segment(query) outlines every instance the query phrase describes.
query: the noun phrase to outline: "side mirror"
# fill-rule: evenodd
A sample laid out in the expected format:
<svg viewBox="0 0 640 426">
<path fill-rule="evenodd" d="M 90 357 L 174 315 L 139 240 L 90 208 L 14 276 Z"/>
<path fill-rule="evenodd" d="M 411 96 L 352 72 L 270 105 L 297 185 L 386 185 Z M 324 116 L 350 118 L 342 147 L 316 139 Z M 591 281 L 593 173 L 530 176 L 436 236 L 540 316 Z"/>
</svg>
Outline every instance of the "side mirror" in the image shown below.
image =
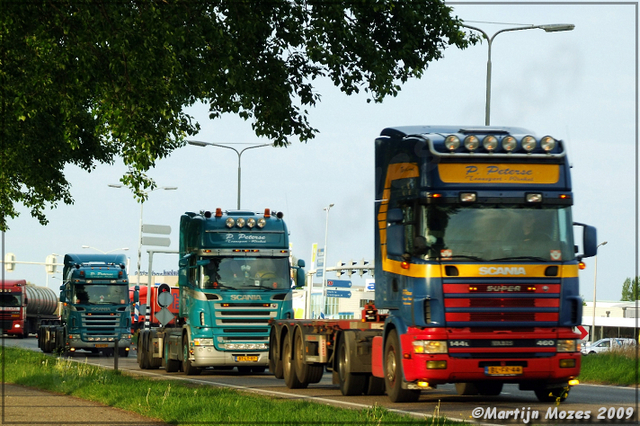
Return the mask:
<svg viewBox="0 0 640 426">
<path fill-rule="evenodd" d="M 139 287 L 137 284 L 134 288 L 133 299 L 133 303 L 135 304 L 139 303 Z"/>
<path fill-rule="evenodd" d="M 65 303 L 66 301 L 66 295 L 64 291 L 61 291 L 60 296 L 59 295 L 60 302 Z M 64 286 L 61 286 L 61 290 L 63 290 Z"/>
<path fill-rule="evenodd" d="M 302 259 L 298 259 L 298 262 L 297 263 L 299 268 L 303 268 L 307 265 L 305 265 L 305 261 Z"/>
<path fill-rule="evenodd" d="M 403 219 L 403 215 L 402 210 L 398 208 L 394 208 L 389 210 L 387 214 L 387 255 L 401 256 L 405 253 L 404 227 L 401 223 Z"/>
<path fill-rule="evenodd" d="M 595 227 L 580 223 L 574 222 L 574 226 L 579 226 L 583 227 L 583 254 L 578 256 L 579 259 L 596 256 L 597 252 L 597 232 Z"/>
<path fill-rule="evenodd" d="M 296 271 L 296 287 L 299 288 L 305 286 L 305 273 L 304 269 L 300 268 L 299 267 Z"/>
</svg>

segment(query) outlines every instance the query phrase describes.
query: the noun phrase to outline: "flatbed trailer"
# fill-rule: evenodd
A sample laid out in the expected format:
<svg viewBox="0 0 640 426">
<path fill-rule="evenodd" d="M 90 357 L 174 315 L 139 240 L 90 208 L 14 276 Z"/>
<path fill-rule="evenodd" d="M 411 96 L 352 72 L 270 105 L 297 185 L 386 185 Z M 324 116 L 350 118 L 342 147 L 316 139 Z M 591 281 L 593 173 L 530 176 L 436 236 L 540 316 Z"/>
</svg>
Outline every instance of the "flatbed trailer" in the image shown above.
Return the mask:
<svg viewBox="0 0 640 426">
<path fill-rule="evenodd" d="M 309 384 L 318 383 L 321 379 L 325 370 L 332 372 L 332 382 L 339 385 L 343 395 L 384 395 L 385 387 L 381 365 L 374 365 L 372 354 L 375 348 L 381 344 L 385 316 L 378 315 L 373 306 L 367 306 L 363 312 L 364 321 L 356 320 L 307 319 L 275 320 L 271 322 L 269 365 L 270 370 L 277 378 L 284 379 L 288 388 L 306 388 Z M 378 375 L 374 375 L 372 371 L 377 371 Z"/>
</svg>

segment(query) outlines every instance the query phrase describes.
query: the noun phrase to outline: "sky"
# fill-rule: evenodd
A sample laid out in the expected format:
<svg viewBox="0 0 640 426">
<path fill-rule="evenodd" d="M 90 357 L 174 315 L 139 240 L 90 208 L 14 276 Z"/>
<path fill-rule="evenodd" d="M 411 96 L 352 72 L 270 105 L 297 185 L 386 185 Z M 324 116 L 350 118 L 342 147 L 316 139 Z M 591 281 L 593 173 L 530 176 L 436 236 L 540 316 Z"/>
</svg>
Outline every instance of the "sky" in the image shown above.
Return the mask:
<svg viewBox="0 0 640 426">
<path fill-rule="evenodd" d="M 580 272 L 580 294 L 590 302 L 597 281 L 597 301 L 619 301 L 624 280 L 636 274 L 636 98 L 636 4 L 546 2 L 542 3 L 513 2 L 505 3 L 462 1 L 448 3 L 462 20 L 492 35 L 503 28 L 567 22 L 576 25 L 572 32 L 547 33 L 538 29 L 500 33 L 492 43 L 492 79 L 491 124 L 526 128 L 539 136 L 550 135 L 565 141 L 573 168 L 574 220 L 597 227 L 600 246 L 597 258 L 586 259 L 587 268 Z M 282 211 L 289 228 L 294 256 L 310 262 L 313 242 L 322 247 L 327 229 L 327 264 L 374 259 L 374 140 L 384 127 L 407 125 L 480 125 L 484 124 L 487 41 L 464 50 L 451 47 L 444 51 L 444 58 L 431 64 L 421 79 L 407 82 L 398 96 L 376 104 L 366 102 L 366 95 L 346 96 L 324 79 L 316 82 L 322 100 L 309 114 L 310 123 L 321 132 L 308 143 L 294 142 L 287 148 L 262 147 L 249 150 L 242 155 L 241 209 Z M 44 262 L 48 255 L 71 253 L 114 250 L 130 257 L 130 271 L 136 271 L 140 207 L 128 189 L 111 188 L 127 170 L 120 160 L 114 166 L 104 165 L 89 173 L 70 166 L 65 171 L 76 204 L 60 206 L 46 213 L 50 223 L 43 227 L 23 207 L 19 218 L 11 220 L 5 238 L 5 252 L 14 254 L 18 262 Z M 171 226 L 171 246 L 156 249 L 177 250 L 179 217 L 186 211 L 236 209 L 238 155 L 227 148 L 186 146 L 175 151 L 148 173 L 159 186 L 178 187 L 173 191 L 158 190 L 150 193 L 143 210 L 143 223 Z M 194 139 L 242 148 L 271 142 L 253 135 L 250 123 L 231 115 L 211 121 L 204 106 L 200 105 L 187 109 L 201 125 L 201 132 Z M 43 265 L 17 264 L 14 272 L 5 272 L 5 279 L 26 279 L 32 283 L 58 289 L 62 271 L 47 276 Z M 177 254 L 155 255 L 153 271 L 177 270 Z M 149 247 L 142 247 L 142 271 L 147 270 Z M 354 286 L 365 282 L 353 275 Z M 334 203 L 327 215 L 325 208 Z"/>
</svg>

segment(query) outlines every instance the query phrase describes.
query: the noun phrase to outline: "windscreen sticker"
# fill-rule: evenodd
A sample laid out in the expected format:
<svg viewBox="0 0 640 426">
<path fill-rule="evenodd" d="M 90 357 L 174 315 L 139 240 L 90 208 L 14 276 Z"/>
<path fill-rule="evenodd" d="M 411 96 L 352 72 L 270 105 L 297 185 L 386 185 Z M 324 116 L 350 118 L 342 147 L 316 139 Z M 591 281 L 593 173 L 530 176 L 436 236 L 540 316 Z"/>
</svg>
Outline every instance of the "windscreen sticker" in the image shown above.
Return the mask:
<svg viewBox="0 0 640 426">
<path fill-rule="evenodd" d="M 452 256 L 452 250 L 450 249 L 444 249 L 440 251 L 440 256 L 442 260 L 451 260 Z"/>
<path fill-rule="evenodd" d="M 551 250 L 550 253 L 550 257 L 552 261 L 558 261 L 562 260 L 561 250 Z"/>
</svg>

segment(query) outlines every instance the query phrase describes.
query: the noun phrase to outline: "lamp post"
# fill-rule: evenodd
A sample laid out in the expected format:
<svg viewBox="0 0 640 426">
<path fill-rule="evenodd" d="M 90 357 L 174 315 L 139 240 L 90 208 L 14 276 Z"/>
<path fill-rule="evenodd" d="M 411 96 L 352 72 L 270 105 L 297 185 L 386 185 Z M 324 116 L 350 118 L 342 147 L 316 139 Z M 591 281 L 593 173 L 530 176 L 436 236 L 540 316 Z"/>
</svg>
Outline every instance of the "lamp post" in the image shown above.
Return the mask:
<svg viewBox="0 0 640 426">
<path fill-rule="evenodd" d="M 141 258 L 142 244 L 143 213 L 144 201 L 140 201 L 140 213 L 139 228 L 138 249 L 137 272 L 137 277 L 136 284 L 139 285 L 140 283 Z M 179 188 L 172 186 L 165 186 L 161 187 L 157 187 L 148 191 L 143 192 L 145 196 L 154 191 L 159 190 L 176 190 Z M 124 186 L 120 184 L 110 184 L 107 186 L 114 188 L 121 188 Z"/>
<path fill-rule="evenodd" d="M 262 144 L 250 146 L 243 149 L 239 151 L 235 148 L 230 146 L 214 143 L 204 142 L 202 141 L 188 140 L 187 143 L 194 146 L 204 147 L 208 146 L 212 146 L 234 150 L 238 157 L 238 169 L 237 178 L 238 182 L 237 189 L 237 209 L 240 210 L 241 202 L 241 156 L 246 150 L 268 146 L 272 146 L 272 144 Z"/>
<path fill-rule="evenodd" d="M 481 33 L 488 43 L 488 51 L 486 83 L 485 119 L 485 125 L 490 126 L 490 114 L 491 92 L 491 80 L 492 64 L 491 60 L 492 48 L 492 43 L 497 35 L 506 32 L 534 29 L 541 29 L 547 32 L 555 32 L 570 31 L 574 29 L 576 25 L 570 24 L 556 24 L 536 25 L 532 25 L 517 27 L 503 29 L 490 36 L 483 30 L 473 26 L 462 24 L 462 26 L 479 32 Z"/>
<path fill-rule="evenodd" d="M 592 317 L 591 338 L 591 342 L 595 342 L 595 328 L 596 306 L 596 294 L 597 272 L 597 247 L 603 246 L 607 244 L 607 240 L 597 245 L 596 250 L 596 254 L 594 257 L 594 279 L 593 302 L 593 313 Z"/>
<path fill-rule="evenodd" d="M 322 279 L 322 293 L 321 310 L 323 314 L 326 309 L 326 267 L 328 258 L 327 257 L 328 226 L 329 212 L 334 205 L 332 202 L 329 206 L 322 210 L 326 210 L 325 236 L 324 247 L 324 257 Z"/>
<path fill-rule="evenodd" d="M 128 248 L 121 248 L 115 249 L 108 251 L 104 251 L 94 247 L 86 245 L 82 245 L 82 248 L 85 249 L 92 249 L 97 251 L 103 254 L 108 254 L 117 251 L 127 251 L 130 249 Z"/>
</svg>

